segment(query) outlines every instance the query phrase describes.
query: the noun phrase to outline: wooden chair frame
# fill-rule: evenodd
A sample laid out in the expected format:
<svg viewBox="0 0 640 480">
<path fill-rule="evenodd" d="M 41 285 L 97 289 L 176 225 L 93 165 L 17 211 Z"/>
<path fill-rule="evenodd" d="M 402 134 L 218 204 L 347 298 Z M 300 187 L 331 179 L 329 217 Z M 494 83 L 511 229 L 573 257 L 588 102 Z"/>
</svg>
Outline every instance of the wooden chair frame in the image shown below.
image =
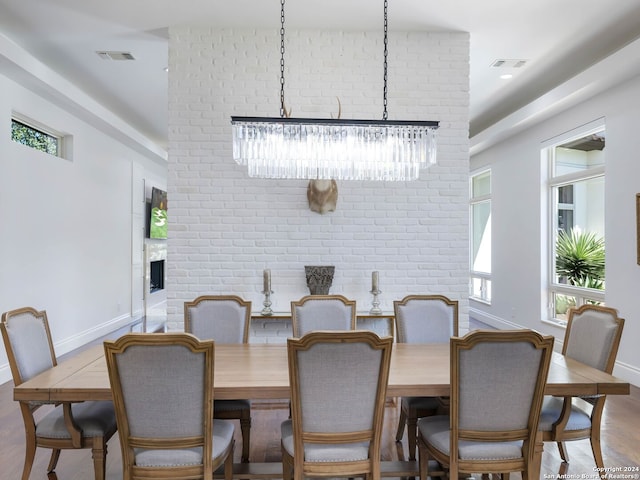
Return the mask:
<svg viewBox="0 0 640 480">
<path fill-rule="evenodd" d="M 124 476 L 124 480 L 177 479 L 212 479 L 214 471 L 224 462 L 224 480 L 232 480 L 233 472 L 233 441 L 214 463 L 212 458 L 213 446 L 213 393 L 214 371 L 214 342 L 210 340 L 201 341 L 191 334 L 183 333 L 163 333 L 159 334 L 129 333 L 114 341 L 104 342 L 105 356 L 108 368 L 119 430 Z M 202 436 L 177 438 L 141 438 L 132 436 L 127 417 L 123 392 L 116 357 L 130 347 L 142 345 L 146 346 L 181 345 L 193 352 L 202 354 L 205 358 L 204 393 L 204 427 Z M 135 466 L 134 448 L 159 449 L 186 449 L 194 447 L 203 447 L 203 464 L 168 467 Z"/>
<path fill-rule="evenodd" d="M 439 409 L 421 409 L 408 406 L 404 402 L 400 401 L 400 415 L 396 435 L 396 441 L 400 443 L 404 434 L 405 424 L 407 429 L 409 461 L 415 460 L 416 456 L 417 438 L 417 419 L 433 415 L 441 411 L 447 412 L 449 403 L 448 398 L 439 398 L 440 404 Z M 453 325 L 453 336 L 458 336 L 459 328 L 458 301 L 450 299 L 443 295 L 407 295 L 403 299 L 394 301 L 394 311 L 396 338 L 397 343 L 404 343 L 408 340 L 403 338 L 403 334 L 398 323 L 398 312 L 401 307 L 406 305 L 412 301 L 426 301 L 441 302 L 452 309 Z"/>
<path fill-rule="evenodd" d="M 531 330 L 476 330 L 463 337 L 451 338 L 451 373 L 450 454 L 447 456 L 426 442 L 420 433 L 418 441 L 420 451 L 419 462 L 420 477 L 426 479 L 428 475 L 428 460 L 432 458 L 449 470 L 449 478 L 458 478 L 459 473 L 522 472 L 522 480 L 539 480 L 534 474 L 536 441 L 539 420 L 546 382 L 553 349 L 554 337 L 541 335 Z M 529 416 L 526 428 L 513 431 L 480 431 L 460 430 L 459 425 L 459 414 L 460 370 L 459 357 L 461 351 L 470 349 L 482 342 L 523 342 L 531 343 L 535 348 L 543 351 L 541 358 Z M 458 458 L 458 440 L 468 440 L 494 442 L 498 439 L 500 441 L 523 440 L 522 458 L 497 460 L 464 460 Z"/>
<path fill-rule="evenodd" d="M 350 300 L 342 295 L 336 294 L 334 295 L 308 295 L 303 297 L 296 301 L 291 301 L 291 314 L 293 337 L 300 337 L 300 332 L 299 321 L 296 308 L 304 306 L 308 301 L 333 301 L 337 300 L 341 302 L 346 306 L 351 308 L 350 330 L 356 330 L 356 319 L 357 315 L 356 308 L 356 300 Z"/>
<path fill-rule="evenodd" d="M 191 309 L 197 307 L 201 302 L 210 301 L 232 301 L 245 308 L 245 314 L 243 340 L 244 344 L 248 343 L 251 318 L 251 310 L 252 302 L 235 295 L 206 295 L 198 297 L 192 301 L 184 303 L 184 330 L 188 333 L 192 333 Z M 214 418 L 218 419 L 239 420 L 240 424 L 242 439 L 242 448 L 241 461 L 245 463 L 249 462 L 250 448 L 251 414 L 251 410 L 246 408 L 229 409 L 229 408 L 215 410 L 215 401 L 214 403 Z"/>
<path fill-rule="evenodd" d="M 107 443 L 116 430 L 106 432 L 105 436 L 99 437 L 83 437 L 82 431 L 75 421 L 70 403 L 64 403 L 62 406 L 64 413 L 65 424 L 70 435 L 71 439 L 42 437 L 36 434 L 36 422 L 34 414 L 44 404 L 24 402 L 22 400 L 19 404 L 25 427 L 25 458 L 22 476 L 22 480 L 28 480 L 31 472 L 37 447 L 50 448 L 52 452 L 47 469 L 49 473 L 54 472 L 62 449 L 91 449 L 94 467 L 94 475 L 96 480 L 103 480 L 105 475 L 107 448 Z M 24 307 L 3 313 L 0 322 L 0 328 L 15 386 L 21 385 L 24 381 L 20 372 L 13 347 L 10 341 L 7 329 L 13 318 L 26 313 L 40 319 L 46 332 L 51 358 L 52 366 L 57 366 L 57 361 L 51 335 L 46 311 L 39 311 L 31 307 Z"/>
<path fill-rule="evenodd" d="M 566 463 L 570 463 L 565 441 L 589 439 L 590 441 L 595 463 L 602 477 L 605 473 L 600 438 L 601 422 L 606 399 L 606 395 L 600 395 L 595 397 L 584 397 L 583 400 L 591 405 L 591 428 L 567 431 L 565 429 L 570 417 L 574 397 L 569 396 L 563 397 L 563 403 L 560 417 L 553 425 L 552 430 L 543 432 L 543 442 L 556 442 L 561 458 Z M 610 315 L 617 326 L 612 343 L 611 349 L 605 365 L 604 372 L 611 374 L 614 368 L 625 320 L 619 317 L 616 309 L 604 306 L 586 304 L 576 308 L 570 308 L 568 312 L 568 321 L 561 354 L 566 355 L 569 344 L 574 317 L 588 311 L 596 311 Z"/>
<path fill-rule="evenodd" d="M 392 337 L 379 338 L 373 331 L 316 331 L 308 333 L 301 338 L 288 338 L 288 351 L 289 373 L 291 391 L 291 412 L 293 427 L 295 459 L 282 447 L 283 480 L 301 480 L 304 476 L 317 477 L 351 477 L 363 475 L 370 480 L 379 480 L 381 475 L 380 469 L 381 441 L 385 403 L 393 341 Z M 371 348 L 382 351 L 381 364 L 377 387 L 374 417 L 371 429 L 357 432 L 331 433 L 315 433 L 302 431 L 302 411 L 300 401 L 300 385 L 297 352 L 307 350 L 317 343 L 363 343 L 369 344 Z M 351 443 L 369 442 L 369 459 L 360 461 L 324 462 L 306 462 L 304 456 L 304 443 L 324 444 Z"/>
</svg>

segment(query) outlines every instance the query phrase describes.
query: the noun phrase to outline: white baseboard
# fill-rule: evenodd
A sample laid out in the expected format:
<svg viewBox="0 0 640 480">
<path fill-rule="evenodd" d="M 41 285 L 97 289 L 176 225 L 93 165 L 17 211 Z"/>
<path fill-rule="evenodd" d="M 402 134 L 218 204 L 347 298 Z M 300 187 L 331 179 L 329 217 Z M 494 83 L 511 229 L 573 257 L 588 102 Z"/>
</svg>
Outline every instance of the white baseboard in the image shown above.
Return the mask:
<svg viewBox="0 0 640 480">
<path fill-rule="evenodd" d="M 10 364 L 6 363 L 2 365 L 0 365 L 0 384 L 3 384 L 7 382 L 12 380 L 12 377 L 9 365 Z"/>
<path fill-rule="evenodd" d="M 613 374 L 618 377 L 623 379 L 635 386 L 640 387 L 640 369 L 631 365 L 617 361 L 614 367 Z"/>
<path fill-rule="evenodd" d="M 476 309 L 472 307 L 469 307 L 468 316 L 486 324 L 494 328 L 499 329 L 520 329 L 525 327 L 515 323 L 505 320 L 501 318 Z"/>
<path fill-rule="evenodd" d="M 63 340 L 55 344 L 55 352 L 58 357 L 78 348 L 96 339 L 106 335 L 120 328 L 128 325 L 133 322 L 133 318 L 127 313 L 110 320 L 78 334 Z"/>
<path fill-rule="evenodd" d="M 496 329 L 514 329 L 527 328 L 522 326 L 487 313 L 470 307 L 469 310 L 469 317 L 474 318 Z M 614 368 L 613 374 L 635 386 L 640 386 L 640 369 L 628 364 L 616 361 Z M 562 352 L 563 340 L 563 336 L 556 335 L 556 339 L 554 343 L 554 351 Z"/>
<path fill-rule="evenodd" d="M 57 358 L 90 342 L 106 335 L 120 328 L 131 324 L 133 320 L 131 316 L 127 313 L 73 336 L 56 343 L 54 346 Z M 0 365 L 0 384 L 13 380 L 8 362 Z"/>
</svg>

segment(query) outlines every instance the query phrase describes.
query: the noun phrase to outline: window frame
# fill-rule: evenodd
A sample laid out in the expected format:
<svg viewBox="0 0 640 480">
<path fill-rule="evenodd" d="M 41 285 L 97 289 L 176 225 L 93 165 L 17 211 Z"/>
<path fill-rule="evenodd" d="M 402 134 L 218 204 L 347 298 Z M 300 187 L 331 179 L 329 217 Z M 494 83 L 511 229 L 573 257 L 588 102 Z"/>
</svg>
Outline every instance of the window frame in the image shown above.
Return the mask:
<svg viewBox="0 0 640 480">
<path fill-rule="evenodd" d="M 558 203 L 556 198 L 559 187 L 576 184 L 580 182 L 598 178 L 605 180 L 606 160 L 604 165 L 593 166 L 581 171 L 568 173 L 554 176 L 556 157 L 556 148 L 565 143 L 600 132 L 606 132 L 605 121 L 601 120 L 554 138 L 541 147 L 542 158 L 546 160 L 547 173 L 546 196 L 548 204 L 547 223 L 547 247 L 546 304 L 547 308 L 545 320 L 556 325 L 566 326 L 566 320 L 556 317 L 556 306 L 555 295 L 562 295 L 575 298 L 576 307 L 589 303 L 605 304 L 606 289 L 601 290 L 558 283 L 556 281 L 555 259 L 556 255 L 557 229 L 557 221 L 558 207 L 563 204 Z"/>
<path fill-rule="evenodd" d="M 51 153 L 17 141 L 13 139 L 13 134 L 10 133 L 11 141 L 36 151 L 59 158 L 67 159 L 68 148 L 70 141 L 70 136 L 60 132 L 37 121 L 16 112 L 12 112 L 10 125 L 12 129 L 14 122 L 18 123 L 30 129 L 52 138 L 56 139 L 56 153 Z"/>
<path fill-rule="evenodd" d="M 475 225 L 474 220 L 474 206 L 482 204 L 489 204 L 489 222 L 491 222 L 492 202 L 492 171 L 490 167 L 486 167 L 472 172 L 469 177 L 469 223 L 470 227 L 469 244 L 469 299 L 489 305 L 491 305 L 491 288 L 492 272 L 477 271 L 473 269 L 474 263 L 474 229 Z M 474 195 L 474 179 L 487 174 L 489 178 L 489 193 L 482 195 Z M 480 281 L 480 295 L 474 295 L 474 280 Z"/>
</svg>

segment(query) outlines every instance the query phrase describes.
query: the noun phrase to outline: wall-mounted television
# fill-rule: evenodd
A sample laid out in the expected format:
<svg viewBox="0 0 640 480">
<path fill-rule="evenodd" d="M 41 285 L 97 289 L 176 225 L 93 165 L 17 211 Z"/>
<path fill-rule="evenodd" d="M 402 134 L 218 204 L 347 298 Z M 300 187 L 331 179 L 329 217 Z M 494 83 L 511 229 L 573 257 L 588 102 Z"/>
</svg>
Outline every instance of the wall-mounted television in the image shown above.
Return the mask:
<svg viewBox="0 0 640 480">
<path fill-rule="evenodd" d="M 153 187 L 152 190 L 151 204 L 149 220 L 149 237 L 156 239 L 167 239 L 167 192 L 163 190 Z"/>
</svg>

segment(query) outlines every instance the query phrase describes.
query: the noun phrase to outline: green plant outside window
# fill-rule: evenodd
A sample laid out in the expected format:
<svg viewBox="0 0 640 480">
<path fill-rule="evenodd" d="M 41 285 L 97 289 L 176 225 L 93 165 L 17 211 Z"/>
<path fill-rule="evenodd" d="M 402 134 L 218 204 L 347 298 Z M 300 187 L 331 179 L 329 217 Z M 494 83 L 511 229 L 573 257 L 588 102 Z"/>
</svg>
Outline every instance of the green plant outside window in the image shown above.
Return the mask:
<svg viewBox="0 0 640 480">
<path fill-rule="evenodd" d="M 52 155 L 59 156 L 59 139 L 56 137 L 30 126 L 13 119 L 12 118 L 11 133 L 12 140 L 19 143 L 35 149 Z"/>
</svg>

